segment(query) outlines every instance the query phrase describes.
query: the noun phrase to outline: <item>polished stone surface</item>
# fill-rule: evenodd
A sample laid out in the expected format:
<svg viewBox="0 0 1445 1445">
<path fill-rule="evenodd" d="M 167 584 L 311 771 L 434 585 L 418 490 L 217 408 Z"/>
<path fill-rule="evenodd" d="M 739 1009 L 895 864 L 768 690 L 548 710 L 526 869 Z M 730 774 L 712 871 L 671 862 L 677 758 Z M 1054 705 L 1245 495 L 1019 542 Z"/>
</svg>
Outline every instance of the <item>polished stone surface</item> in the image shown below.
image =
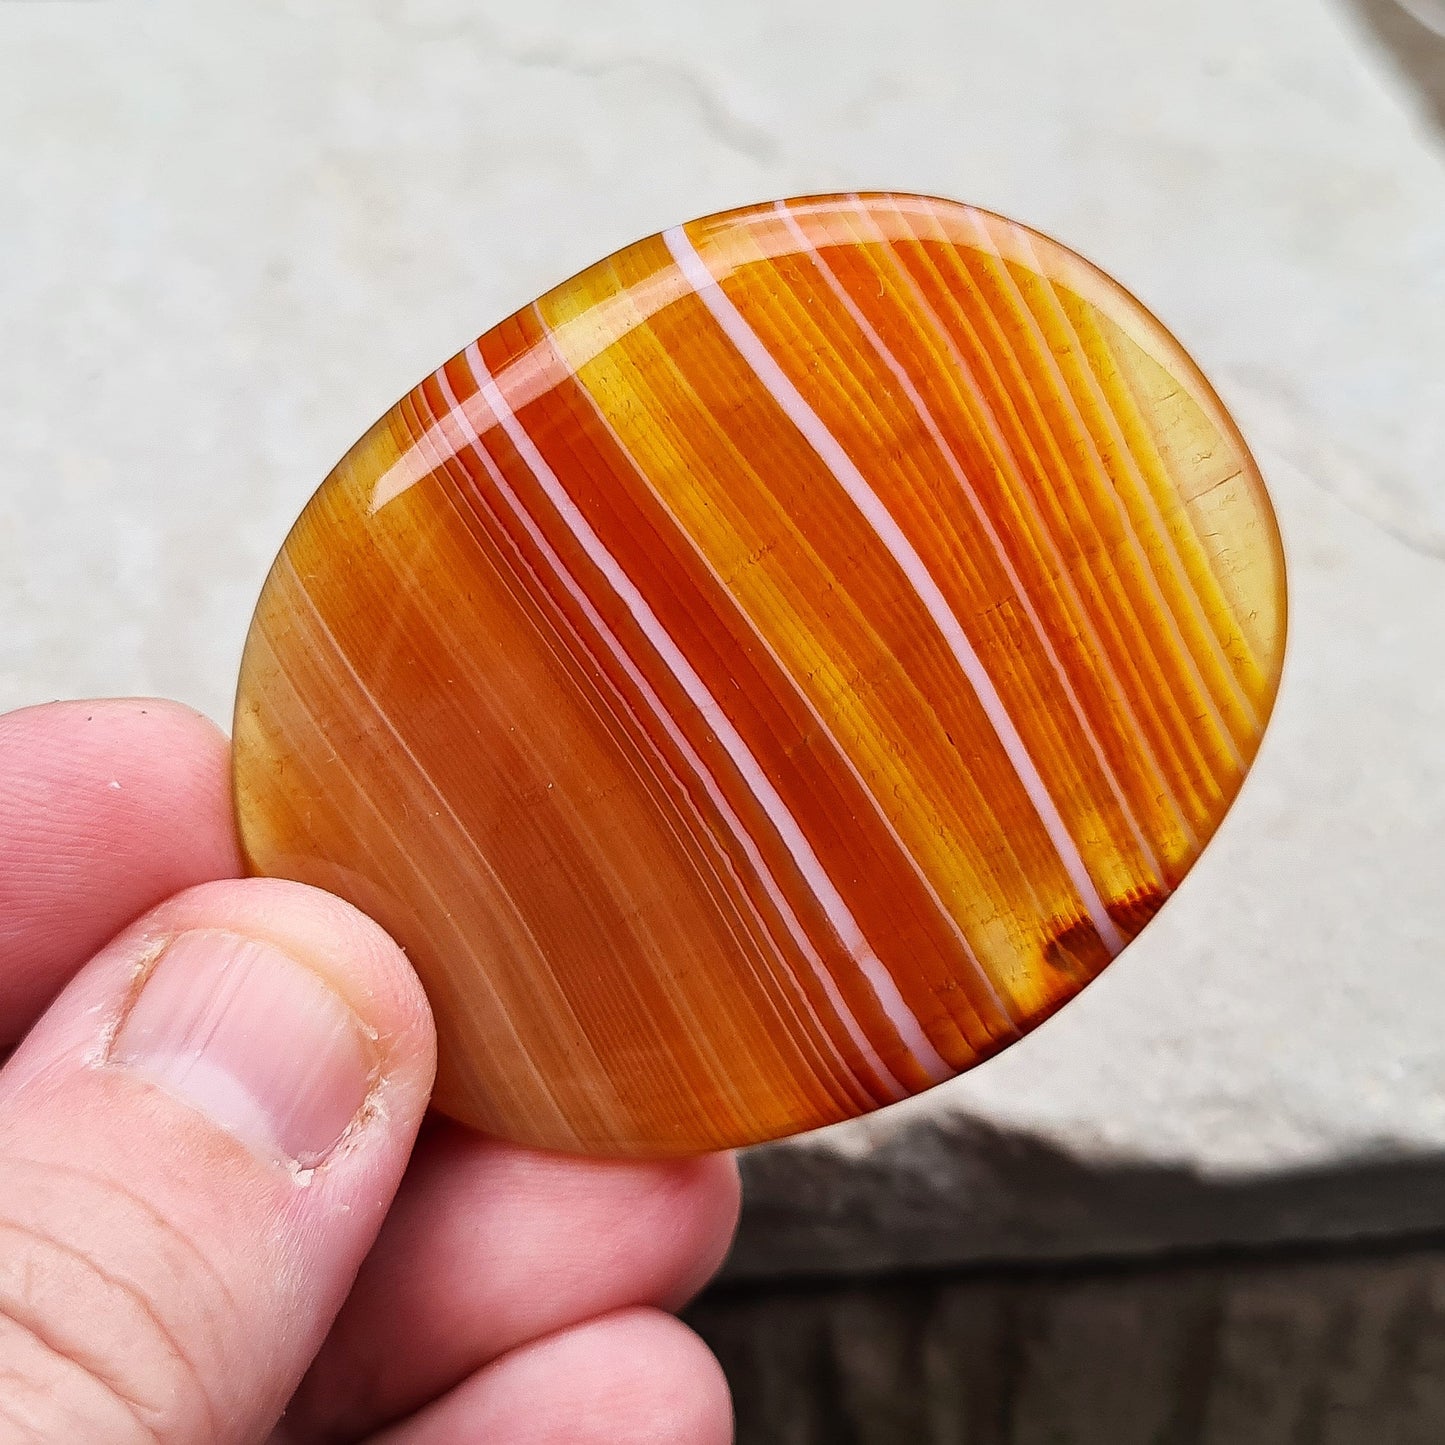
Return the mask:
<svg viewBox="0 0 1445 1445">
<path fill-rule="evenodd" d="M 1021 226 L 962 204 L 871 194 L 763 205 L 678 227 L 616 253 L 491 330 L 403 398 L 338 465 L 289 536 L 262 596 L 243 665 L 235 731 L 239 818 L 251 867 L 332 888 L 374 914 L 407 949 L 433 999 L 441 1038 L 439 1104 L 483 1129 L 535 1144 L 612 1153 L 678 1153 L 775 1138 L 866 1112 L 931 1086 L 996 1053 L 1078 993 L 1151 918 L 1190 868 L 1238 790 L 1272 706 L 1284 645 L 1284 560 L 1255 463 L 1206 382 L 1172 339 L 1121 289 L 1070 251 Z"/>
</svg>

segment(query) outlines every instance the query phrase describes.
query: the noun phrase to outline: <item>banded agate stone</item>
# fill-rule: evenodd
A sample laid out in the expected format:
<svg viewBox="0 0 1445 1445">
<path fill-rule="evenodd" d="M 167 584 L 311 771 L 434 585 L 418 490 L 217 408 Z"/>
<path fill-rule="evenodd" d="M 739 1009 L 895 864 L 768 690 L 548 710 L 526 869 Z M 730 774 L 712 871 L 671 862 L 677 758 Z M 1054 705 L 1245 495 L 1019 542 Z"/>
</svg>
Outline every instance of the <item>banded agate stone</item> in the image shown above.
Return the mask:
<svg viewBox="0 0 1445 1445">
<path fill-rule="evenodd" d="M 432 998 L 441 1037 L 437 1105 L 464 1122 L 527 1144 L 612 1155 L 675 1155 L 762 1140 L 860 1114 L 951 1077 L 1008 1045 L 1079 991 L 1138 933 L 1188 871 L 1242 784 L 1277 689 L 1284 630 L 1283 554 L 1259 472 L 1212 390 L 1174 340 L 1122 289 L 1059 243 L 962 204 L 900 194 L 802 199 L 710 217 L 627 247 L 502 322 L 406 395 L 343 459 L 296 523 L 266 583 L 246 649 L 236 719 L 236 796 L 249 865 L 344 894 L 404 944 Z"/>
</svg>

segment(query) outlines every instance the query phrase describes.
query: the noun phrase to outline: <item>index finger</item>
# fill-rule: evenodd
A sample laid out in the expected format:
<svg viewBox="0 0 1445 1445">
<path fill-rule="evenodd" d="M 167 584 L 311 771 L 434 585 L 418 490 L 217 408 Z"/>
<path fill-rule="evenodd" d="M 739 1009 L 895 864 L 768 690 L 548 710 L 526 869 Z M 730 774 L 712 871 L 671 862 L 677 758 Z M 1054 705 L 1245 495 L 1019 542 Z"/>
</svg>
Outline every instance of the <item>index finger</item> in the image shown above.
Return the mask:
<svg viewBox="0 0 1445 1445">
<path fill-rule="evenodd" d="M 0 715 L 0 1051 L 15 1043 L 79 966 L 122 927 L 175 892 L 197 883 L 242 875 L 243 867 L 235 835 L 229 781 L 229 745 L 223 733 L 203 716 L 177 703 L 146 698 L 49 703 Z"/>
</svg>

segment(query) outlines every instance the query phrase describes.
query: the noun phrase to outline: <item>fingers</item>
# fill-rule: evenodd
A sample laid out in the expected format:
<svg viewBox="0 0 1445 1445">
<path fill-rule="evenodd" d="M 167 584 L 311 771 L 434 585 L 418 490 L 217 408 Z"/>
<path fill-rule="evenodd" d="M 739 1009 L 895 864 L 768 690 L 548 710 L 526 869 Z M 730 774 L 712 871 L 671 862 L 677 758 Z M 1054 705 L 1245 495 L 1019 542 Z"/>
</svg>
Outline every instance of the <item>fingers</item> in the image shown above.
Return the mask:
<svg viewBox="0 0 1445 1445">
<path fill-rule="evenodd" d="M 435 1048 L 424 998 L 401 953 L 373 924 L 336 899 L 293 883 L 216 882 L 185 892 L 139 920 L 82 969 L 0 1072 L 0 1423 L 24 1438 L 218 1444 L 263 1438 L 327 1333 L 402 1174 L 431 1084 Z"/>
<path fill-rule="evenodd" d="M 242 868 L 232 825 L 228 746 L 223 735 L 202 716 L 177 704 L 149 699 L 57 703 L 0 715 L 0 1052 L 18 1039 L 74 970 L 119 929 L 169 895 L 198 882 L 238 875 Z"/>
<path fill-rule="evenodd" d="M 496 1356 L 567 1325 L 635 1304 L 677 1308 L 715 1271 L 729 1245 L 738 1209 L 737 1167 L 730 1156 L 654 1164 L 576 1159 L 524 1150 L 442 1123 L 425 1134 L 391 1215 L 327 1344 L 293 1406 L 293 1416 L 319 1438 L 347 1438 L 388 1423 L 447 1390 Z"/>
<path fill-rule="evenodd" d="M 487 1441 L 502 1445 L 725 1445 L 733 1439 L 731 1406 L 722 1371 L 701 1341 L 679 1322 L 654 1310 L 622 1311 L 537 1341 L 492 1363 L 405 1424 L 376 1437 L 375 1445 L 452 1445 L 459 1441 Z"/>
<path fill-rule="evenodd" d="M 0 1072 L 0 1434 L 11 1424 L 28 1438 L 240 1439 L 264 1430 L 325 1333 L 394 1188 L 429 1080 L 431 1028 L 408 968 L 380 933 L 339 903 L 291 885 L 255 882 L 202 889 L 161 908 L 103 951 Z M 573 1350 L 574 1322 L 639 1304 L 675 1307 L 700 1285 L 725 1252 L 737 1207 L 736 1169 L 727 1158 L 654 1166 L 569 1160 L 531 1153 L 437 1124 L 357 1291 L 287 1421 L 288 1438 L 330 1438 L 379 1426 L 458 1386 L 431 1411 L 429 1430 L 482 1408 L 502 1420 L 509 1382 L 541 1349 Z M 200 716 L 168 702 L 56 703 L 0 717 L 0 1056 L 103 940 L 178 888 L 237 873 L 225 738 Z M 716 1367 L 690 1334 L 646 1314 L 657 1367 L 643 1381 L 618 1373 L 621 1414 L 597 1438 L 631 1440 L 627 1421 L 662 1411 L 679 1378 L 716 1380 Z M 572 1419 L 568 1381 L 554 1418 Z M 358 1116 L 357 1072 L 370 1081 Z"/>
</svg>

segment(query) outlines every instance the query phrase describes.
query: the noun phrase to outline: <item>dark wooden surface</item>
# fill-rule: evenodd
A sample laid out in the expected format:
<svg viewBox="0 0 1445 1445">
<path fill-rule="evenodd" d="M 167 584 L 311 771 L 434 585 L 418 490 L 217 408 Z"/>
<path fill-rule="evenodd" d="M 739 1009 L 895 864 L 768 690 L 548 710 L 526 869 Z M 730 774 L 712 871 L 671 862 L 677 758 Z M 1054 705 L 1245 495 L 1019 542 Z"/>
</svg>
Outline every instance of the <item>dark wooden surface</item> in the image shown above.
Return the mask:
<svg viewBox="0 0 1445 1445">
<path fill-rule="evenodd" d="M 688 1317 L 720 1356 L 732 1383 L 738 1411 L 738 1445 L 1445 1445 L 1445 1242 L 1288 1257 L 1236 1255 L 1182 1261 L 962 1273 L 879 1280 L 724 1283 L 696 1304 Z"/>
</svg>

